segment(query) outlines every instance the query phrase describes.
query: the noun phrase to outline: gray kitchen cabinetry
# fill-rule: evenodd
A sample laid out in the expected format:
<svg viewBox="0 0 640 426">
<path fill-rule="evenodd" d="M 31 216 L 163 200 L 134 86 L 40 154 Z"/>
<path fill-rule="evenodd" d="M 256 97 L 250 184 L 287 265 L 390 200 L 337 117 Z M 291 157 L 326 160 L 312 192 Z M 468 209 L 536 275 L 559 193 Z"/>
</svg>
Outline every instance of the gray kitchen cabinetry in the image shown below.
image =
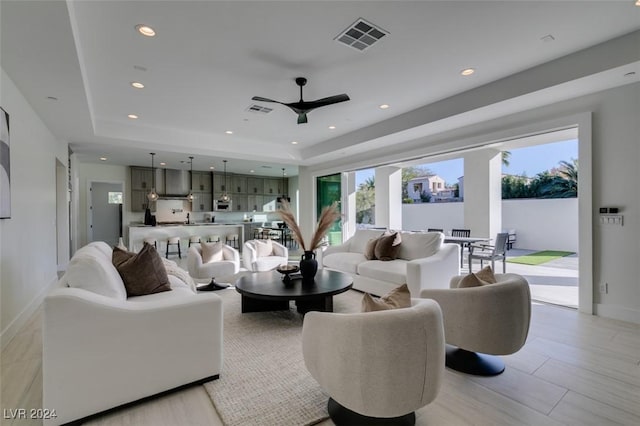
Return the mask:
<svg viewBox="0 0 640 426">
<path fill-rule="evenodd" d="M 276 195 L 270 196 L 272 195 L 264 195 L 263 198 L 263 207 L 262 211 L 267 212 L 275 212 L 277 209 L 277 197 Z"/>
<path fill-rule="evenodd" d="M 212 193 L 212 179 L 211 172 L 201 171 L 193 171 L 191 176 L 192 180 L 191 185 L 193 191 L 195 192 Z"/>
<path fill-rule="evenodd" d="M 213 197 L 212 193 L 196 192 L 194 190 L 194 199 L 192 202 L 192 212 L 208 212 L 213 210 Z"/>
<path fill-rule="evenodd" d="M 247 195 L 238 194 L 234 194 L 232 197 L 233 203 L 232 202 L 232 207 L 233 211 L 240 212 L 246 212 L 250 210 L 248 207 L 248 199 Z"/>
<path fill-rule="evenodd" d="M 249 177 L 247 180 L 247 191 L 249 195 L 254 195 L 263 194 L 264 192 L 264 178 L 253 177 Z"/>
<path fill-rule="evenodd" d="M 264 179 L 264 194 L 267 195 L 277 195 L 282 193 L 280 187 L 281 189 L 281 181 L 278 179 L 265 178 L 267 179 Z"/>
<path fill-rule="evenodd" d="M 263 196 L 261 195 L 249 195 L 248 198 L 247 202 L 248 206 L 248 211 L 255 211 L 259 212 L 263 211 Z"/>
<path fill-rule="evenodd" d="M 247 194 L 247 177 L 239 175 L 233 175 L 229 180 L 230 192 L 236 194 Z"/>
<path fill-rule="evenodd" d="M 131 192 L 130 208 L 132 212 L 144 212 L 148 204 L 151 211 L 156 211 L 156 202 L 149 202 L 147 196 L 149 190 L 136 190 L 132 189 Z"/>
<path fill-rule="evenodd" d="M 130 167 L 131 173 L 131 190 L 145 190 L 149 191 L 151 189 L 153 182 L 153 174 L 151 168 L 141 167 Z"/>
</svg>

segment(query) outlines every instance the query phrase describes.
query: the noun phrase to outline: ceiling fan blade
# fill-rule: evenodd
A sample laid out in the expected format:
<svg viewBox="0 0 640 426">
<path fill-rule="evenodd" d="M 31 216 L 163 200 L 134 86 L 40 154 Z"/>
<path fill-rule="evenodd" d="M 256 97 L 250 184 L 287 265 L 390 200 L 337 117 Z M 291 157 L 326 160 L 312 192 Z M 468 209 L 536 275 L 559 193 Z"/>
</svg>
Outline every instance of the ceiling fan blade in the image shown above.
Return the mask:
<svg viewBox="0 0 640 426">
<path fill-rule="evenodd" d="M 255 101 L 269 102 L 278 103 L 283 103 L 278 101 L 266 98 L 257 96 L 251 97 L 253 98 L 251 99 Z"/>
<path fill-rule="evenodd" d="M 338 95 L 332 96 L 320 99 L 315 101 L 305 102 L 305 107 L 309 110 L 338 103 L 350 100 L 349 96 L 345 94 Z"/>
<path fill-rule="evenodd" d="M 307 117 L 306 113 L 302 112 L 298 114 L 298 117 L 297 124 L 303 124 L 307 123 Z"/>
</svg>

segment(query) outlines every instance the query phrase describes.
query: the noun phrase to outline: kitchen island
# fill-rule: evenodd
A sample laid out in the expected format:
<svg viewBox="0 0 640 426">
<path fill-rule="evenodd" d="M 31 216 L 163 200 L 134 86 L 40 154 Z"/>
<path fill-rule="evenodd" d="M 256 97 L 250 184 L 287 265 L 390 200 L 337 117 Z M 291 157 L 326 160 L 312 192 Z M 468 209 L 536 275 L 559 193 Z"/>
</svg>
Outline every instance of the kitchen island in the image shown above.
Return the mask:
<svg viewBox="0 0 640 426">
<path fill-rule="evenodd" d="M 238 234 L 238 245 L 240 249 L 245 239 L 245 226 L 241 223 L 192 223 L 194 224 L 168 225 L 160 225 L 154 226 L 139 224 L 135 224 L 129 225 L 129 250 L 137 252 L 142 248 L 144 240 L 149 237 L 157 238 L 158 246 L 158 250 L 162 255 L 166 248 L 166 242 L 169 237 L 180 237 L 183 250 L 185 254 L 190 236 L 199 236 L 205 242 L 210 235 L 220 235 L 220 241 L 225 241 L 225 236 L 231 234 Z"/>
</svg>

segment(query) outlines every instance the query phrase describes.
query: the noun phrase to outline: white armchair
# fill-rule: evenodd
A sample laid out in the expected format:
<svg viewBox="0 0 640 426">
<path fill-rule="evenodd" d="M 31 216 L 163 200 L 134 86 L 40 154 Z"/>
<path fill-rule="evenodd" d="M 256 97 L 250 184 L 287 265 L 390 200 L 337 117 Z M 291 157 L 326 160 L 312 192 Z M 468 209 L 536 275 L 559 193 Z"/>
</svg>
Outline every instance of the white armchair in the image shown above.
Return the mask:
<svg viewBox="0 0 640 426">
<path fill-rule="evenodd" d="M 412 306 L 407 308 L 361 313 L 345 314 L 310 312 L 305 315 L 302 334 L 302 347 L 305 364 L 310 373 L 330 397 L 328 404 L 329 413 L 335 424 L 415 424 L 414 411 L 432 402 L 438 394 L 444 375 L 445 346 L 442 313 L 436 301 L 422 299 L 412 299 Z"/>
<path fill-rule="evenodd" d="M 207 263 L 203 262 L 201 247 L 195 245 L 189 248 L 187 255 L 187 269 L 190 275 L 195 279 L 208 279 L 220 276 L 228 276 L 238 273 L 240 266 L 240 258 L 238 250 L 228 245 L 222 245 L 222 254 L 223 260 L 214 261 Z"/>
<path fill-rule="evenodd" d="M 273 270 L 280 265 L 288 263 L 288 249 L 283 245 L 275 241 L 269 240 L 249 240 L 244 243 L 243 258 L 243 264 L 246 269 L 256 272 L 261 271 L 268 271 Z"/>
<path fill-rule="evenodd" d="M 464 276 L 453 276 L 450 281 L 450 289 L 421 289 L 420 297 L 434 300 L 439 304 L 443 312 L 446 341 L 448 345 L 446 359 L 447 366 L 455 370 L 475 375 L 490 376 L 502 373 L 506 365 L 497 355 L 507 355 L 515 353 L 525 344 L 528 334 L 531 312 L 531 299 L 529 285 L 525 278 L 517 274 L 495 274 L 497 283 L 465 288 L 457 288 Z"/>
</svg>

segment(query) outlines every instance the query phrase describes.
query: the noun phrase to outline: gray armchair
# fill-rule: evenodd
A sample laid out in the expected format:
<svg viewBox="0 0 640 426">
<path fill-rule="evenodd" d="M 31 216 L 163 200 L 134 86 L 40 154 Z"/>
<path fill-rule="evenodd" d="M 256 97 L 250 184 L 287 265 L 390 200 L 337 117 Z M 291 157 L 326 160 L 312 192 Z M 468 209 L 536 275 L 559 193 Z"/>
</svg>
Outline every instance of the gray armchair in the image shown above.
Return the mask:
<svg viewBox="0 0 640 426">
<path fill-rule="evenodd" d="M 468 258 L 469 270 L 470 274 L 472 270 L 472 259 L 479 259 L 481 268 L 482 270 L 484 260 L 491 261 L 492 270 L 495 271 L 495 260 L 502 260 L 503 264 L 503 273 L 506 273 L 506 257 L 507 245 L 509 234 L 507 233 L 498 233 L 496 239 L 495 245 L 489 245 L 485 244 L 477 245 L 473 244 L 469 246 L 469 253 Z"/>
<path fill-rule="evenodd" d="M 415 410 L 428 404 L 436 398 L 443 378 L 445 353 L 442 315 L 438 304 L 431 300 L 412 299 L 412 307 L 374 312 L 346 314 L 310 312 L 304 318 L 302 337 L 303 356 L 307 369 L 329 396 L 328 409 L 332 420 L 339 425 L 350 424 L 365 425 L 386 424 L 415 424 Z"/>
</svg>

